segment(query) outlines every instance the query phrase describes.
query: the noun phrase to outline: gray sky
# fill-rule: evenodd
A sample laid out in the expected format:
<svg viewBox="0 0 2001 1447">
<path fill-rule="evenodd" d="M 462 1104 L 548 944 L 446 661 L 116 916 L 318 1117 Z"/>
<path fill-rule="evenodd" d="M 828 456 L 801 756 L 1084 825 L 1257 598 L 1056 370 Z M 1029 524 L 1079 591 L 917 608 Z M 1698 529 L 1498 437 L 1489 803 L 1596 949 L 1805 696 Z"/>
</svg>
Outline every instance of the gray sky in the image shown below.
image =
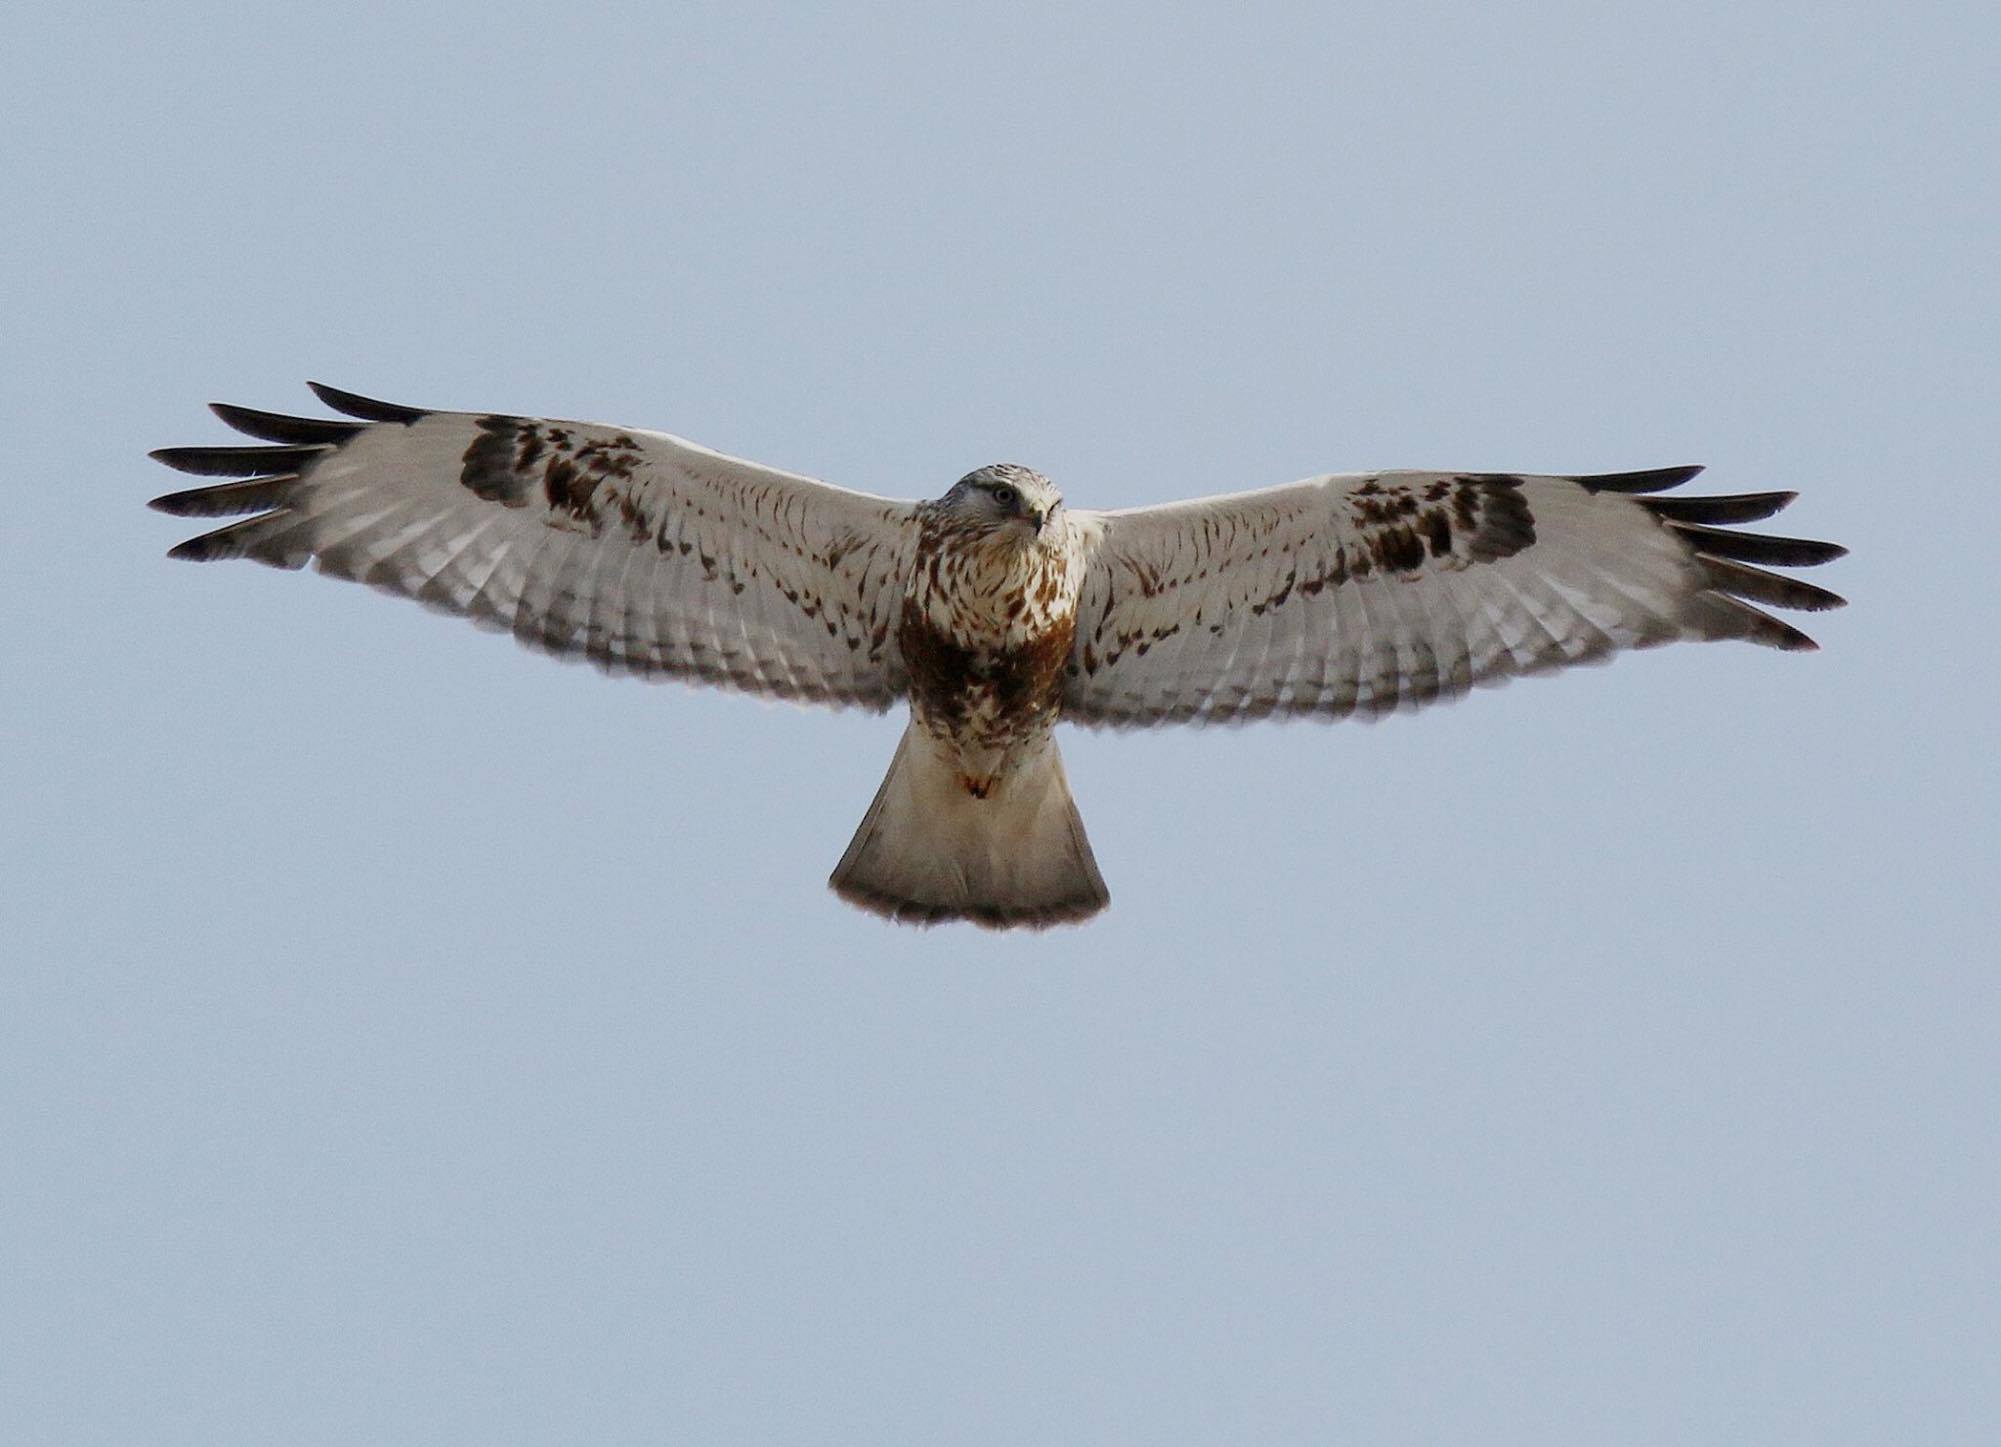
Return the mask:
<svg viewBox="0 0 2001 1447">
<path fill-rule="evenodd" d="M 0 24 L 5 463 L 0 650 L 0 1129 L 0 1423 L 21 1443 L 1988 1443 L 2000 1438 L 1994 975 L 1997 287 L 1991 6 L 1398 4 L 1216 9 L 635 6 L 586 14 L 518 7 L 12 7 Z M 557 666 L 451 620 L 316 577 L 164 560 L 186 527 L 140 506 L 175 482 L 144 450 L 225 438 L 202 402 L 312 411 L 306 377 L 410 403 L 618 420 L 891 495 L 925 495 L 999 457 L 1040 467 L 1080 506 L 1117 506 L 1385 465 L 1584 472 L 1706 461 L 1710 490 L 1800 489 L 1784 530 L 1855 548 L 1815 577 L 1853 598 L 1806 658 L 1735 646 L 1669 649 L 1384 723 L 1064 737 L 1069 770 L 1115 902 L 1096 924 L 1037 937 L 897 930 L 840 905 L 822 886 L 886 767 L 901 719 L 825 714 Z"/>
</svg>

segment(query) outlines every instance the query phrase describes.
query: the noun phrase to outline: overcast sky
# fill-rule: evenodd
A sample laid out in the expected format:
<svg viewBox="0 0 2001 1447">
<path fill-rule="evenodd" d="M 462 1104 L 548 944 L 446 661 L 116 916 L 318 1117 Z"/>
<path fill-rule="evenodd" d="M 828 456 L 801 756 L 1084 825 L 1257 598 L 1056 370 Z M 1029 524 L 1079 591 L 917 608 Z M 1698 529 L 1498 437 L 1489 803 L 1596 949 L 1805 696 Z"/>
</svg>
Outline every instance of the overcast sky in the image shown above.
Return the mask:
<svg viewBox="0 0 2001 1447">
<path fill-rule="evenodd" d="M 35 1444 L 1989 1443 L 2001 1439 L 1994 754 L 2000 209 L 1992 6 L 1400 4 L 1289 7 L 965 7 L 13 6 L 0 22 L 0 480 L 0 938 L 0 1436 Z M 190 527 L 141 506 L 176 484 L 146 449 L 226 440 L 205 401 L 314 412 L 306 377 L 418 405 L 617 420 L 889 495 L 922 496 L 1003 457 L 1045 470 L 1077 506 L 1119 506 L 1383 466 L 1582 472 L 1706 462 L 1710 491 L 1800 490 L 1781 530 L 1855 549 L 1814 576 L 1854 603 L 1808 621 L 1819 655 L 1721 645 L 1661 650 L 1384 723 L 1063 737 L 1071 777 L 1115 903 L 1090 926 L 1036 936 L 890 928 L 824 889 L 903 726 L 565 668 L 452 620 L 316 575 L 165 560 Z"/>
</svg>

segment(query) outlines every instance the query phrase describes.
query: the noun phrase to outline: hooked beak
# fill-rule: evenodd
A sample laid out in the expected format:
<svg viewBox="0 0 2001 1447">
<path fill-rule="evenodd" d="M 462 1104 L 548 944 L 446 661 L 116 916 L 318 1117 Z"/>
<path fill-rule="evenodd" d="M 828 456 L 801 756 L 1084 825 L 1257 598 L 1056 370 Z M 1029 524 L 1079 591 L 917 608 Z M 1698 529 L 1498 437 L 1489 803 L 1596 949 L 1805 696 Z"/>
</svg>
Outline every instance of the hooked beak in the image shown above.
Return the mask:
<svg viewBox="0 0 2001 1447">
<path fill-rule="evenodd" d="M 1039 536 L 1043 531 L 1049 519 L 1049 512 L 1042 510 L 1036 510 L 1028 513 L 1028 520 L 1032 523 L 1035 533 Z"/>
</svg>

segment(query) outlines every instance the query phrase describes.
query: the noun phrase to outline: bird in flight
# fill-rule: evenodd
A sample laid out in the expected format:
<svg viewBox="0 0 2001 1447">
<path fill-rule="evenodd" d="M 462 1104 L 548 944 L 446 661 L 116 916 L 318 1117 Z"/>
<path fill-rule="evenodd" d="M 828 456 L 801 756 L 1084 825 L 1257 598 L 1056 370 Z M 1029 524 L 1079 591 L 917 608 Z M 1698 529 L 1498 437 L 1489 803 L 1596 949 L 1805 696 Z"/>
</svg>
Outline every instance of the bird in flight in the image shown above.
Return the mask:
<svg viewBox="0 0 2001 1447">
<path fill-rule="evenodd" d="M 250 515 L 178 545 L 173 558 L 245 558 L 357 580 L 460 614 L 554 654 L 585 656 L 612 673 L 697 680 L 769 696 L 881 710 L 906 701 L 910 718 L 888 772 L 829 884 L 848 901 L 898 921 L 1036 927 L 1088 918 L 1110 902 L 1052 737 L 1059 720 L 1109 727 L 1385 714 L 1510 678 L 1682 639 L 1736 639 L 1797 651 L 1815 643 L 1759 606 L 1825 610 L 1842 598 L 1767 568 L 1826 563 L 1843 547 L 1735 529 L 1777 513 L 1793 492 L 1681 496 L 1695 466 L 1589 476 L 1404 471 L 1318 476 L 1268 489 L 1121 511 L 1071 510 L 1047 478 L 1013 463 L 978 468 L 933 501 L 906 502 L 855 492 L 711 451 L 670 435 L 607 425 L 411 408 L 312 384 L 338 418 L 301 418 L 215 403 L 220 419 L 263 445 L 165 448 L 151 454 L 168 467 L 222 481 L 154 499 L 152 507 L 180 516 Z"/>
</svg>

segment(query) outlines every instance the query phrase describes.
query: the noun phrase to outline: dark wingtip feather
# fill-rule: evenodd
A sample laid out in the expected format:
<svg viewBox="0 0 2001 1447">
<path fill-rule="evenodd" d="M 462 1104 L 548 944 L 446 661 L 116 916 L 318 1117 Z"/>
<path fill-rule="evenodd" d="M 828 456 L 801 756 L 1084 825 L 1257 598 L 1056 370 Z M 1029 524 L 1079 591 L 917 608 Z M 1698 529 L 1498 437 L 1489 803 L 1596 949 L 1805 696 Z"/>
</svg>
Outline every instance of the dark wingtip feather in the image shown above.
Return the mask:
<svg viewBox="0 0 2001 1447">
<path fill-rule="evenodd" d="M 155 449 L 148 454 L 152 459 L 178 471 L 202 476 L 253 477 L 299 472 L 328 449 L 322 447 L 272 446 L 268 447 L 174 447 Z"/>
<path fill-rule="evenodd" d="M 1703 566 L 1709 586 L 1718 592 L 1775 606 L 1812 611 L 1818 611 L 1846 606 L 1846 599 L 1826 589 L 1706 553 L 1697 553 L 1696 557 Z"/>
<path fill-rule="evenodd" d="M 209 541 L 215 534 L 207 534 L 183 542 L 170 549 L 167 555 L 171 560 L 201 562 L 232 555 L 216 547 Z"/>
<path fill-rule="evenodd" d="M 282 505 L 291 485 L 299 481 L 296 473 L 276 476 L 255 478 L 241 482 L 176 492 L 151 499 L 147 505 L 156 510 L 176 516 L 221 516 L 265 510 Z"/>
<path fill-rule="evenodd" d="M 1665 491 L 1685 483 L 1703 471 L 1702 465 L 1681 466 L 1632 472 L 1576 476 L 1570 479 L 1592 492 L 1610 492 L 1630 494 L 1642 494 Z"/>
<path fill-rule="evenodd" d="M 1848 550 L 1842 545 L 1819 541 L 1745 532 L 1690 523 L 1669 522 L 1668 527 L 1702 554 L 1756 564 L 1799 567 L 1822 564 L 1844 556 Z"/>
<path fill-rule="evenodd" d="M 170 549 L 167 555 L 172 560 L 200 562 L 240 557 L 244 552 L 240 530 L 245 524 L 238 523 L 188 539 Z"/>
<path fill-rule="evenodd" d="M 1745 600 L 1779 607 L 1817 611 L 1845 606 L 1846 600 L 1831 591 L 1750 565 L 1801 567 L 1822 564 L 1845 556 L 1848 550 L 1836 543 L 1738 531 L 1722 525 L 1754 521 L 1776 514 L 1798 496 L 1791 490 L 1706 497 L 1634 497 L 1699 562 L 1715 601 L 1734 610 L 1743 635 L 1758 643 L 1794 651 L 1813 651 L 1819 646 L 1807 635 L 1759 610 Z M 1686 467 L 1625 474 L 1580 477 L 1572 479 L 1593 492 L 1647 494 L 1674 487 L 1694 477 L 1701 468 Z"/>
<path fill-rule="evenodd" d="M 310 555 L 310 550 L 295 546 L 273 550 L 274 534 L 282 536 L 293 514 L 280 510 L 244 519 L 187 540 L 171 549 L 168 554 L 170 559 L 199 562 L 245 557 L 286 569 L 300 568 Z"/>
<path fill-rule="evenodd" d="M 309 388 L 328 406 L 349 416 L 373 422 L 414 423 L 429 415 L 427 411 L 365 397 L 315 382 L 308 382 Z"/>
<path fill-rule="evenodd" d="M 242 407 L 232 404 L 216 402 L 209 404 L 211 411 L 229 426 L 250 436 L 273 442 L 301 444 L 337 444 L 355 436 L 365 428 L 360 423 L 318 418 L 303 418 Z"/>
<path fill-rule="evenodd" d="M 1790 491 L 1775 491 L 1762 493 L 1708 496 L 1640 497 L 1635 501 L 1666 521 L 1708 524 L 1738 524 L 1758 521 L 1771 517 L 1796 499 L 1798 493 Z"/>
<path fill-rule="evenodd" d="M 1755 609 L 1750 609 L 1763 621 L 1745 635 L 1748 640 L 1759 645 L 1797 653 L 1812 653 L 1821 650 L 1818 642 L 1800 629 Z"/>
<path fill-rule="evenodd" d="M 1814 652 L 1819 650 L 1818 643 L 1801 630 L 1735 597 L 1719 596 L 1718 602 L 1727 606 L 1744 627 L 1740 636 L 1758 645 L 1796 652 Z"/>
</svg>

